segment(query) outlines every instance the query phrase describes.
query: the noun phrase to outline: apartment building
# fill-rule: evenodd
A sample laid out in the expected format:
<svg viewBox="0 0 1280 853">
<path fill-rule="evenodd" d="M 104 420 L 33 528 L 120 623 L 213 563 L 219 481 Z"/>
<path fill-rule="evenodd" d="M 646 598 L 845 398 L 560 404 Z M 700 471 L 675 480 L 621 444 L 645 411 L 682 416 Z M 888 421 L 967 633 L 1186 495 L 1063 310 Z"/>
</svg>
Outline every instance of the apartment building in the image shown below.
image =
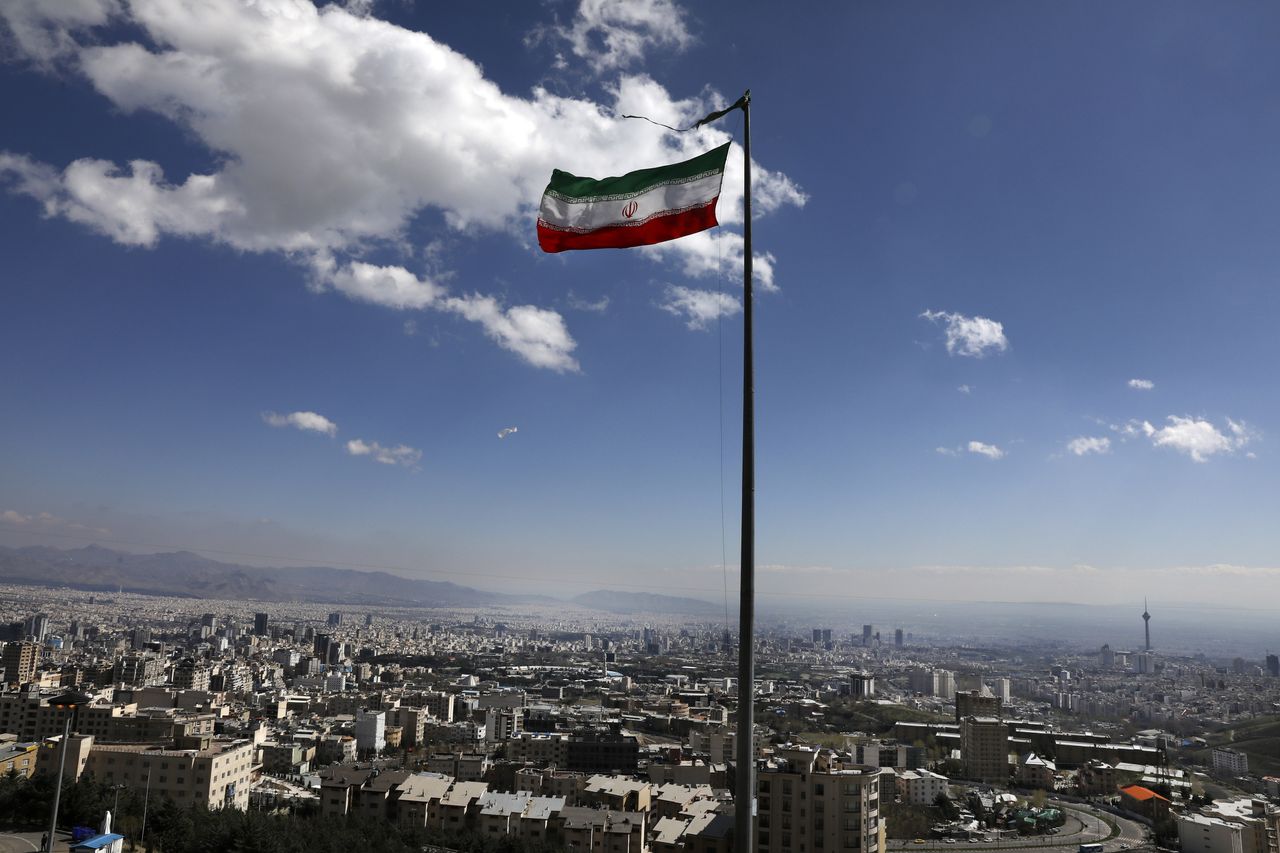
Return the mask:
<svg viewBox="0 0 1280 853">
<path fill-rule="evenodd" d="M 853 763 L 851 756 L 824 749 L 789 745 L 776 748 L 775 757 L 761 764 L 758 779 L 757 850 L 770 853 L 835 853 L 841 851 L 876 853 L 882 849 L 883 826 L 879 815 L 880 769 Z"/>
<path fill-rule="evenodd" d="M 14 642 L 5 644 L 0 660 L 3 664 L 5 683 L 19 686 L 34 681 L 37 667 L 40 657 L 40 648 L 36 643 L 26 642 Z"/>
<path fill-rule="evenodd" d="M 1177 820 L 1180 846 L 1183 853 L 1246 853 L 1243 843 L 1241 825 L 1198 814 L 1179 816 Z"/>
<path fill-rule="evenodd" d="M 947 795 L 949 779 L 945 776 L 924 769 L 920 770 L 905 770 L 898 773 L 896 780 L 897 790 L 904 802 L 913 805 L 932 806 L 940 795 Z M 890 777 L 884 776 L 885 781 Z"/>
<path fill-rule="evenodd" d="M 1005 783 L 1009 777 L 1009 741 L 1008 728 L 1002 720 L 992 717 L 969 716 L 962 719 L 960 727 L 961 741 L 961 753 L 964 776 L 969 779 L 992 783 Z"/>
<path fill-rule="evenodd" d="M 93 744 L 84 772 L 107 784 L 122 784 L 141 792 L 149 786 L 151 797 L 164 796 L 181 805 L 199 804 L 209 808 L 229 808 L 247 809 L 250 785 L 259 768 L 254 765 L 255 746 L 248 740 L 213 740 L 207 748 L 182 750 L 166 749 L 144 744 Z"/>
</svg>

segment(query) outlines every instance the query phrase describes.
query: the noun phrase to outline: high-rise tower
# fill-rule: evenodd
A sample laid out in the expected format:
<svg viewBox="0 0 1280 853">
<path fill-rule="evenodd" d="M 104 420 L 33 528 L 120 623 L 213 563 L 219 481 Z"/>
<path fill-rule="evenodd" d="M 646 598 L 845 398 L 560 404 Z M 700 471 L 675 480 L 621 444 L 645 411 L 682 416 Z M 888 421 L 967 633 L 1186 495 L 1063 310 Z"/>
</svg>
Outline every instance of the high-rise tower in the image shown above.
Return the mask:
<svg viewBox="0 0 1280 853">
<path fill-rule="evenodd" d="M 1149 652 L 1151 650 L 1150 635 L 1150 627 L 1149 625 L 1151 617 L 1150 613 L 1148 611 L 1147 602 L 1144 596 L 1144 610 L 1142 617 L 1144 621 L 1145 641 L 1145 651 Z"/>
</svg>

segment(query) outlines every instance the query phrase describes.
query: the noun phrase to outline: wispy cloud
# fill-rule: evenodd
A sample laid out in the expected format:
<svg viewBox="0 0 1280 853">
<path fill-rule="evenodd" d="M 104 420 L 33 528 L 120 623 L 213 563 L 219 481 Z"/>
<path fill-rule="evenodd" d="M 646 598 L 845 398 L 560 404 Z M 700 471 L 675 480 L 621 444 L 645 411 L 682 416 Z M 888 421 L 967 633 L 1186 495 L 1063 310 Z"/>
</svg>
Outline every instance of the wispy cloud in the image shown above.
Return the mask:
<svg viewBox="0 0 1280 853">
<path fill-rule="evenodd" d="M 971 386 L 967 384 L 963 384 L 957 387 L 957 392 L 967 395 L 971 394 L 972 390 Z"/>
<path fill-rule="evenodd" d="M 967 448 L 968 452 L 984 456 L 990 459 L 997 460 L 1003 458 L 1007 453 L 997 446 L 979 441 L 972 440 L 968 442 Z"/>
<path fill-rule="evenodd" d="M 694 289 L 677 285 L 670 285 L 665 289 L 664 300 L 659 306 L 664 310 L 685 320 L 688 328 L 694 330 L 702 330 L 707 328 L 709 323 L 720 317 L 735 315 L 743 309 L 737 297 L 714 291 Z"/>
<path fill-rule="evenodd" d="M 1155 387 L 1155 383 L 1149 379 L 1134 378 L 1127 381 L 1128 388 L 1142 390 L 1151 390 Z"/>
<path fill-rule="evenodd" d="M 332 437 L 338 432 L 338 425 L 324 416 L 312 411 L 297 411 L 286 414 L 282 414 L 268 411 L 263 412 L 261 416 L 264 422 L 273 427 L 281 428 L 290 427 L 305 431 L 318 432 Z"/>
<path fill-rule="evenodd" d="M 1077 456 L 1083 456 L 1091 454 L 1105 454 L 1109 452 L 1111 447 L 1111 440 L 1106 437 L 1091 437 L 1083 436 L 1075 438 L 1068 442 L 1066 447 L 1069 452 Z"/>
<path fill-rule="evenodd" d="M 988 318 L 977 316 L 968 316 L 958 313 L 927 310 L 918 315 L 922 318 L 943 325 L 947 350 L 949 354 L 980 358 L 992 353 L 1002 352 L 1008 348 L 1008 341 L 1004 333 L 1002 323 Z"/>
<path fill-rule="evenodd" d="M 366 456 L 381 464 L 402 466 L 416 469 L 422 457 L 422 451 L 403 444 L 392 446 L 384 446 L 375 441 L 369 442 L 357 438 L 346 442 L 346 452 L 354 456 Z"/>
<path fill-rule="evenodd" d="M 580 0 L 575 15 L 568 25 L 538 27 L 530 34 L 526 43 L 533 44 L 546 40 L 561 42 L 567 46 L 574 56 L 585 61 L 595 73 L 600 74 L 636 65 L 654 48 L 665 48 L 680 51 L 692 44 L 693 38 L 687 26 L 683 10 L 673 0 Z M 562 69 L 568 65 L 562 54 L 556 54 L 556 67 Z"/>
<path fill-rule="evenodd" d="M 64 532 L 87 533 L 101 535 L 110 535 L 111 531 L 107 528 L 88 525 L 66 519 L 48 512 L 24 513 L 11 509 L 0 510 L 0 523 L 15 527 L 27 532 Z"/>
<path fill-rule="evenodd" d="M 583 299 L 570 291 L 567 296 L 566 301 L 569 308 L 574 310 L 595 313 L 605 313 L 610 305 L 610 298 L 606 295 L 594 300 Z"/>
<path fill-rule="evenodd" d="M 762 564 L 757 566 L 758 571 L 774 574 L 807 575 L 829 575 L 845 572 L 829 566 L 817 565 Z"/>
</svg>

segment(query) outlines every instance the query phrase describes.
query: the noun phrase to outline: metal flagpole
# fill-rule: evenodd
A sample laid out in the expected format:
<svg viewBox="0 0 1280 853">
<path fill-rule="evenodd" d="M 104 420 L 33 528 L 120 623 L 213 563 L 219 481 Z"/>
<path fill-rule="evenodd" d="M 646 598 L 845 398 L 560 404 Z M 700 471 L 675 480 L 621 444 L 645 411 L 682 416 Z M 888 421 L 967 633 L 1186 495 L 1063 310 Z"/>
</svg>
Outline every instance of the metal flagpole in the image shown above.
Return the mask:
<svg viewBox="0 0 1280 853">
<path fill-rule="evenodd" d="M 623 118 L 642 119 L 677 132 L 687 132 L 715 121 L 738 107 L 743 110 L 744 188 L 744 348 L 740 598 L 738 690 L 738 713 L 735 790 L 735 848 L 738 853 L 755 853 L 753 833 L 755 812 L 754 712 L 754 409 L 752 251 L 750 122 L 750 89 L 739 100 L 730 106 L 714 111 L 687 128 L 675 128 L 640 115 L 624 115 Z"/>
<path fill-rule="evenodd" d="M 754 417 L 752 255 L 750 123 L 750 90 L 740 100 L 744 117 L 744 343 L 740 589 L 737 756 L 735 804 L 735 846 L 737 853 L 756 853 L 753 834 L 756 805 L 755 793 L 754 734 Z"/>
</svg>

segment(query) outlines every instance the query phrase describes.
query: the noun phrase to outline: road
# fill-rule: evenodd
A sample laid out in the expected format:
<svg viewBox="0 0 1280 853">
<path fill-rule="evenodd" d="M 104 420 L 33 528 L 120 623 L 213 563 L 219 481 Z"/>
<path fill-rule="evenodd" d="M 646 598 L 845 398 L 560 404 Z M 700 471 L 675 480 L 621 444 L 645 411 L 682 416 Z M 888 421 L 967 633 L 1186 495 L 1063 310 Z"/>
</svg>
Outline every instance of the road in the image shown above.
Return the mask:
<svg viewBox="0 0 1280 853">
<path fill-rule="evenodd" d="M 1126 847 L 1136 849 L 1146 841 L 1146 830 L 1141 824 L 1078 804 L 1051 800 L 1050 804 L 1064 811 L 1066 821 L 1058 834 L 1017 838 L 1008 840 L 973 843 L 964 841 L 946 843 L 939 839 L 926 839 L 924 844 L 917 844 L 910 840 L 887 840 L 886 846 L 889 851 L 911 850 L 917 853 L 958 853 L 962 849 L 977 851 L 996 849 L 1003 851 L 1032 850 L 1042 853 L 1074 853 L 1082 843 L 1103 842 L 1105 853 L 1114 853 Z M 1107 820 L 1115 824 L 1114 833 Z M 1105 815 L 1105 820 L 1098 815 Z"/>
<path fill-rule="evenodd" d="M 32 853 L 39 850 L 39 845 L 41 838 L 41 833 L 29 833 L 17 834 L 5 833 L 0 835 L 0 853 Z"/>
<path fill-rule="evenodd" d="M 43 832 L 24 832 L 20 833 L 0 832 L 0 853 L 39 853 Z M 68 853 L 70 848 L 68 834 L 60 829 L 55 842 L 54 853 Z"/>
</svg>

